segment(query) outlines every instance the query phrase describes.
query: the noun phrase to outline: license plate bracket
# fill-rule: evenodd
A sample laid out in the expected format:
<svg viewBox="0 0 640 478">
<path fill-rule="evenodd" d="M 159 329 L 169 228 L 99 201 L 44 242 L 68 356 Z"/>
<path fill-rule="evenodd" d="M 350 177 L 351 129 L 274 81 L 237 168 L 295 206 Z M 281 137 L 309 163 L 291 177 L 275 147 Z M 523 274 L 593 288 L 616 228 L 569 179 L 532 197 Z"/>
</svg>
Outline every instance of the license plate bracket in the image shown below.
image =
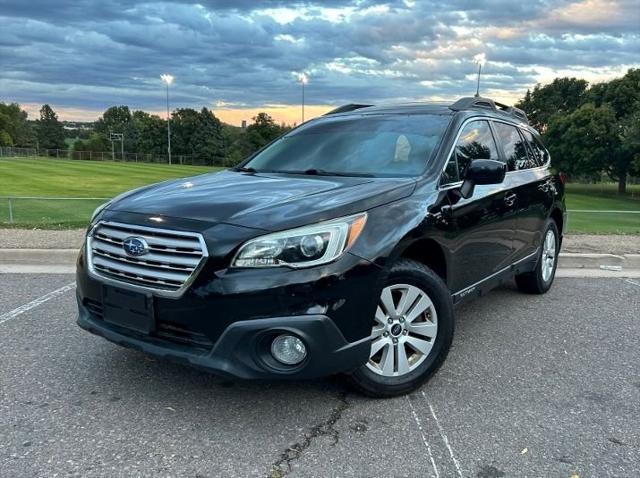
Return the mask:
<svg viewBox="0 0 640 478">
<path fill-rule="evenodd" d="M 149 334 L 154 331 L 155 327 L 154 305 L 153 296 L 150 294 L 146 294 L 104 285 L 102 290 L 103 304 L 103 317 L 104 321 L 109 323 L 145 334 Z"/>
</svg>

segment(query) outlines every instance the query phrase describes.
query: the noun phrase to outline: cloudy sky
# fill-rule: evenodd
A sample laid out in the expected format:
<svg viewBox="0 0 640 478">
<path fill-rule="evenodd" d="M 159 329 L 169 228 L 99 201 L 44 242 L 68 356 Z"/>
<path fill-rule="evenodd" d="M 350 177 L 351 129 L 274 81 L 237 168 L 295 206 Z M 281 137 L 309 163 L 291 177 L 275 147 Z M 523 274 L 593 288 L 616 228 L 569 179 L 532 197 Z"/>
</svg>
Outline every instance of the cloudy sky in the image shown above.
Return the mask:
<svg viewBox="0 0 640 478">
<path fill-rule="evenodd" d="M 327 0 L 323 1 L 285 0 L 178 0 L 156 1 L 116 0 L 0 0 L 0 101 L 18 101 L 32 114 L 42 102 L 51 103 L 63 119 L 96 119 L 107 106 L 120 104 L 160 114 L 165 99 L 159 74 L 168 72 L 176 77 L 171 90 L 173 107 L 210 107 L 225 121 L 238 124 L 242 118 L 250 119 L 257 111 L 266 110 L 279 120 L 299 122 L 300 85 L 296 83 L 297 73 L 306 72 L 310 80 L 306 89 L 307 117 L 319 114 L 336 105 L 355 101 L 380 102 L 450 99 L 475 92 L 474 55 L 485 52 L 487 59 L 482 85 L 483 94 L 512 103 L 537 82 L 545 83 L 557 76 L 570 75 L 597 82 L 623 74 L 627 68 L 640 66 L 640 0 L 597 0 L 575 1 L 551 0 L 452 0 L 448 2 L 425 0 Z"/>
</svg>

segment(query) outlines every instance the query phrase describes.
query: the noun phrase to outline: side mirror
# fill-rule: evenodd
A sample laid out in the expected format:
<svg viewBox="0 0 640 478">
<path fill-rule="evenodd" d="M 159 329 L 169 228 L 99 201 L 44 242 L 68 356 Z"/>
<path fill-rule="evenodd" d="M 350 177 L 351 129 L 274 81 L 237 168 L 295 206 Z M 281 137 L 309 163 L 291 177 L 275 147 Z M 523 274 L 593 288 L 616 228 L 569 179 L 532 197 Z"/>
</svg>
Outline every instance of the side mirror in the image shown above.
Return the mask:
<svg viewBox="0 0 640 478">
<path fill-rule="evenodd" d="M 460 189 L 461 196 L 466 199 L 472 196 L 476 185 L 498 184 L 503 182 L 507 169 L 507 165 L 501 161 L 486 159 L 474 159 L 469 165 L 466 170 L 465 177 Z"/>
</svg>

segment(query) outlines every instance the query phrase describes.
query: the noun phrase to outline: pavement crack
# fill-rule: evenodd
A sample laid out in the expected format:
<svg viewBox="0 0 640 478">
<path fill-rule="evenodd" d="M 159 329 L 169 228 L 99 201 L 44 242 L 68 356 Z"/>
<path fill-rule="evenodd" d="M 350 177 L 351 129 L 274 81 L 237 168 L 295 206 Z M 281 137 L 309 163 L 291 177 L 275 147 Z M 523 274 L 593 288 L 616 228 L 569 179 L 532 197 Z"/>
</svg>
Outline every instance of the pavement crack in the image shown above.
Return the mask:
<svg viewBox="0 0 640 478">
<path fill-rule="evenodd" d="M 335 424 L 341 419 L 343 412 L 349 408 L 350 404 L 347 400 L 347 392 L 341 392 L 338 398 L 339 402 L 332 410 L 327 419 L 315 425 L 307 432 L 303 435 L 302 439 L 289 447 L 282 453 L 277 461 L 272 466 L 267 478 L 283 478 L 291 472 L 292 468 L 292 462 L 300 458 L 304 451 L 311 446 L 314 440 L 320 437 L 330 436 L 333 440 L 332 446 L 335 446 L 339 441 L 340 436 L 339 431 L 335 428 Z"/>
</svg>

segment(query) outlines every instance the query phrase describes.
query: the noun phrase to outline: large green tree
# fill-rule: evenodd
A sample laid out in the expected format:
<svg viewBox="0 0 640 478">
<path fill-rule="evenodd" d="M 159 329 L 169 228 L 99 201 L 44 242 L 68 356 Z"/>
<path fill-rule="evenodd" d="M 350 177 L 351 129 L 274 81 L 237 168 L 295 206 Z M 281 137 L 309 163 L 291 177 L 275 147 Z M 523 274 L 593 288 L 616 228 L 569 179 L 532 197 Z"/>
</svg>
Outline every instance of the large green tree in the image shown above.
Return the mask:
<svg viewBox="0 0 640 478">
<path fill-rule="evenodd" d="M 37 135 L 39 146 L 40 148 L 51 149 L 61 149 L 65 148 L 65 136 L 63 126 L 59 120 L 57 115 L 51 107 L 47 103 L 40 108 L 40 117 L 37 121 Z"/>
<path fill-rule="evenodd" d="M 621 133 L 622 153 L 624 154 L 625 164 L 628 168 L 629 175 L 640 175 L 640 102 L 636 102 L 636 108 L 621 120 Z M 626 177 L 621 177 L 625 184 L 619 187 L 620 192 L 626 192 Z"/>
<path fill-rule="evenodd" d="M 253 123 L 247 127 L 247 133 L 256 139 L 259 147 L 262 147 L 275 139 L 289 129 L 289 128 L 279 125 L 275 122 L 271 116 L 266 113 L 262 112 L 253 118 Z"/>
<path fill-rule="evenodd" d="M 14 141 L 13 136 L 11 133 L 14 128 L 14 124 L 13 119 L 5 110 L 7 105 L 0 104 L 0 146 L 14 146 Z"/>
<path fill-rule="evenodd" d="M 136 152 L 147 154 L 166 154 L 167 150 L 167 126 L 166 121 L 155 115 L 152 115 L 142 111 L 135 111 L 132 116 L 133 127 L 136 137 Z"/>
<path fill-rule="evenodd" d="M 556 114 L 566 114 L 571 112 L 578 108 L 584 101 L 588 83 L 584 80 L 573 78 L 558 78 L 546 85 L 536 85 L 532 91 L 527 90 L 524 98 L 515 105 L 522 109 L 527 113 L 531 125 L 539 131 L 544 133 L 552 116 Z"/>
<path fill-rule="evenodd" d="M 111 148 L 110 137 L 112 133 L 124 134 L 124 151 L 127 152 L 135 151 L 136 147 L 137 135 L 132 120 L 132 115 L 128 106 L 120 105 L 122 106 L 113 106 L 109 108 L 104 112 L 102 117 L 95 123 L 94 131 L 100 135 Z M 116 152 L 120 149 L 120 145 L 114 144 Z"/>
<path fill-rule="evenodd" d="M 621 123 L 611 105 L 605 103 L 598 107 L 591 103 L 586 103 L 572 113 L 565 115 L 556 115 L 552 117 L 546 136 L 546 143 L 557 166 L 572 175 L 595 175 L 603 172 L 618 183 L 618 193 L 625 194 L 628 175 L 640 172 L 637 167 L 637 150 L 629 140 L 629 136 L 633 136 L 637 123 L 632 121 L 627 124 Z"/>
<path fill-rule="evenodd" d="M 640 69 L 631 69 L 622 77 L 613 79 L 609 81 L 592 85 L 589 89 L 586 95 L 586 100 L 593 103 L 597 106 L 604 104 L 609 104 L 614 110 L 617 118 L 624 118 L 635 114 L 638 110 L 638 106 L 640 102 Z"/>
<path fill-rule="evenodd" d="M 236 162 L 247 157 L 291 129 L 290 127 L 283 125 L 278 125 L 268 113 L 261 112 L 253 118 L 253 123 L 248 126 L 241 134 L 237 136 L 230 147 L 229 158 Z"/>
<path fill-rule="evenodd" d="M 631 69 L 622 77 L 588 87 L 585 81 L 572 78 L 560 78 L 545 86 L 536 86 L 533 91 L 529 91 L 518 105 L 526 111 L 529 116 L 531 124 L 543 134 L 555 165 L 571 175 L 596 177 L 603 173 L 618 183 L 618 191 L 625 194 L 628 175 L 640 174 L 640 147 L 637 140 L 640 127 L 640 69 Z"/>
<path fill-rule="evenodd" d="M 227 154 L 227 145 L 221 122 L 212 112 L 206 108 L 202 108 L 198 115 L 196 130 L 191 138 L 191 147 L 194 155 L 206 164 L 217 165 L 223 165 Z"/>
<path fill-rule="evenodd" d="M 190 155 L 194 153 L 194 149 L 191 141 L 199 126 L 199 115 L 196 110 L 189 108 L 179 108 L 172 113 L 171 118 L 171 147 L 173 155 Z"/>
<path fill-rule="evenodd" d="M 34 130 L 27 120 L 27 113 L 21 109 L 19 105 L 15 103 L 6 104 L 0 102 L 0 146 L 36 147 L 37 141 L 36 135 Z"/>
<path fill-rule="evenodd" d="M 110 145 L 103 135 L 101 135 L 95 132 L 92 132 L 87 139 L 80 139 L 74 142 L 73 147 L 74 152 L 104 152 L 109 150 L 111 146 Z"/>
<path fill-rule="evenodd" d="M 227 144 L 221 121 L 207 108 L 203 108 L 199 111 L 189 108 L 182 108 L 176 110 L 172 115 L 171 122 L 172 144 L 172 154 L 177 155 L 188 155 L 202 163 L 220 165 L 224 163 L 227 152 Z"/>
</svg>

